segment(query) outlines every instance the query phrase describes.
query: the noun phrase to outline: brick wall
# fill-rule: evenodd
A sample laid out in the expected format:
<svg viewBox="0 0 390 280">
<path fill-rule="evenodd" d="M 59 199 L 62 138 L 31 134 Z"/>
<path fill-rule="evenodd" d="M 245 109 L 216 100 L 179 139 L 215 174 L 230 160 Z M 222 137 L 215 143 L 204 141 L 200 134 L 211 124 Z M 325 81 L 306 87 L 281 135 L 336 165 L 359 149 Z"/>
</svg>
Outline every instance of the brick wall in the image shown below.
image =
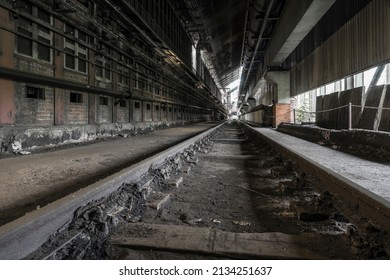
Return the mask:
<svg viewBox="0 0 390 280">
<path fill-rule="evenodd" d="M 144 116 L 144 121 L 152 121 L 152 103 L 150 102 L 143 102 Z"/>
<path fill-rule="evenodd" d="M 167 121 L 168 111 L 168 106 L 163 106 L 165 105 L 161 106 L 161 120 L 163 121 Z"/>
<path fill-rule="evenodd" d="M 28 13 L 21 10 L 21 15 L 16 18 L 12 12 L 12 1 L 0 0 L 0 24 L 8 29 L 0 30 L 0 66 L 17 69 L 26 72 L 26 80 L 21 83 L 12 81 L 2 81 L 0 88 L 0 124 L 33 125 L 100 124 L 115 122 L 124 123 L 132 122 L 173 121 L 177 120 L 179 114 L 177 106 L 169 105 L 164 110 L 159 102 L 159 96 L 146 92 L 146 88 L 138 89 L 131 88 L 132 95 L 141 99 L 150 98 L 156 98 L 156 102 L 134 101 L 127 101 L 127 108 L 122 107 L 117 104 L 114 108 L 115 98 L 108 97 L 108 104 L 100 105 L 99 96 L 91 93 L 77 92 L 83 96 L 83 102 L 70 102 L 70 91 L 62 88 L 50 88 L 43 85 L 28 84 L 28 73 L 32 73 L 98 87 L 106 89 L 112 89 L 126 93 L 129 88 L 118 84 L 118 77 L 115 73 L 117 63 L 118 54 L 113 53 L 112 73 L 109 79 L 95 77 L 95 70 L 94 64 L 98 51 L 88 50 L 86 58 L 89 62 L 85 73 L 80 72 L 66 68 L 64 51 L 65 37 L 73 41 L 69 36 L 76 33 L 68 33 L 64 36 L 60 35 L 66 26 L 62 18 L 52 14 L 52 19 L 50 23 L 44 20 L 38 21 L 33 20 L 32 53 L 30 57 L 27 52 L 23 51 L 14 43 L 19 41 L 14 33 L 6 30 L 18 30 L 15 23 L 19 24 L 19 19 L 25 18 Z M 40 56 L 37 39 L 38 29 L 42 32 L 43 28 L 55 29 L 59 32 L 51 32 L 49 40 L 54 47 L 50 51 L 50 62 L 46 61 L 44 57 Z M 26 93 L 26 86 L 44 89 L 44 97 L 32 97 Z M 82 23 L 74 16 L 67 19 L 67 25 L 73 25 L 77 28 Z M 32 1 L 27 1 L 32 3 L 33 17 L 37 17 L 38 5 Z M 165 90 L 164 96 L 171 101 L 178 100 Z M 95 44 L 88 39 L 90 47 L 94 48 Z M 134 108 L 135 102 L 140 103 L 140 108 Z M 169 78 L 165 77 L 163 81 L 168 83 Z M 130 83 L 134 87 L 134 78 Z M 40 10 L 46 10 L 41 5 Z M 48 13 L 52 12 L 49 8 Z"/>
<path fill-rule="evenodd" d="M 29 124 L 50 125 L 54 123 L 53 89 L 51 88 L 43 87 L 45 93 L 44 99 L 27 98 L 26 85 L 24 84 L 16 83 L 15 88 L 16 119 L 16 124 Z M 29 86 L 38 88 L 42 88 L 41 86 L 27 85 Z"/>
<path fill-rule="evenodd" d="M 80 73 L 75 71 L 70 71 L 72 70 L 65 69 L 64 72 L 64 79 L 80 83 L 84 83 L 87 84 L 88 82 L 88 76 L 85 74 Z"/>
<path fill-rule="evenodd" d="M 15 59 L 16 67 L 16 69 L 23 71 L 27 71 L 28 72 L 42 75 L 51 76 L 51 78 L 54 74 L 54 68 L 52 64 L 44 62 L 42 62 L 27 58 L 25 58 L 19 55 L 17 55 Z"/>
<path fill-rule="evenodd" d="M 274 104 L 273 109 L 273 115 L 274 119 L 273 124 L 274 127 L 278 126 L 280 123 L 285 122 L 290 123 L 291 119 L 291 106 L 290 104 L 278 103 L 279 104 Z"/>
<path fill-rule="evenodd" d="M 72 91 L 67 90 L 65 93 L 64 100 L 65 122 L 67 124 L 88 124 L 88 94 L 81 92 L 75 92 L 73 93 L 81 94 L 82 98 L 82 103 L 71 102 L 70 97 Z M 64 79 L 79 83 L 88 83 L 88 75 L 74 71 L 68 69 L 64 69 Z"/>
<path fill-rule="evenodd" d="M 77 92 L 78 95 L 79 93 L 82 97 L 82 101 L 81 103 L 71 102 L 70 98 L 71 92 L 72 91 L 67 91 L 66 90 L 64 103 L 65 107 L 65 116 L 66 124 L 87 124 L 88 122 L 88 94 L 84 93 L 81 93 Z"/>
<path fill-rule="evenodd" d="M 158 102 L 154 102 L 152 103 L 153 109 L 153 121 L 160 121 L 161 117 L 161 104 Z"/>
<path fill-rule="evenodd" d="M 167 108 L 167 119 L 168 121 L 172 121 L 173 119 L 173 107 L 170 105 L 168 105 Z"/>
<path fill-rule="evenodd" d="M 98 98 L 97 100 L 96 117 L 97 123 L 111 123 L 112 121 L 112 109 L 113 103 L 112 97 L 104 97 L 107 98 L 108 104 L 106 105 L 102 105 L 101 106 L 100 101 Z"/>
<path fill-rule="evenodd" d="M 126 107 L 124 107 L 120 106 L 120 104 L 117 105 L 117 122 L 120 123 L 125 123 L 129 122 L 129 101 L 125 100 L 124 102 L 125 102 Z"/>
<path fill-rule="evenodd" d="M 135 122 L 141 122 L 142 120 L 142 102 L 138 100 L 133 100 L 132 102 L 131 100 L 132 112 L 132 121 Z M 136 106 L 139 106 L 139 108 L 136 108 Z M 137 104 L 139 105 L 136 105 Z"/>
</svg>

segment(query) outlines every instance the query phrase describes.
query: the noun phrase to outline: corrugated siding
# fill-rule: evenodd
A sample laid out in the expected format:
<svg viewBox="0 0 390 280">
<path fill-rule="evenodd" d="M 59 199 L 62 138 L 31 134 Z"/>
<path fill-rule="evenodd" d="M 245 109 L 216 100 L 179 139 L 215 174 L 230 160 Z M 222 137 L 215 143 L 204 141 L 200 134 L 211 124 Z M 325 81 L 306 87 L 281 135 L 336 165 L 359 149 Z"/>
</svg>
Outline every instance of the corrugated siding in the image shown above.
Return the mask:
<svg viewBox="0 0 390 280">
<path fill-rule="evenodd" d="M 291 94 L 293 96 L 311 89 L 334 81 L 377 65 L 390 61 L 390 0 L 374 0 L 370 4 L 347 23 L 321 46 L 291 70 Z"/>
</svg>

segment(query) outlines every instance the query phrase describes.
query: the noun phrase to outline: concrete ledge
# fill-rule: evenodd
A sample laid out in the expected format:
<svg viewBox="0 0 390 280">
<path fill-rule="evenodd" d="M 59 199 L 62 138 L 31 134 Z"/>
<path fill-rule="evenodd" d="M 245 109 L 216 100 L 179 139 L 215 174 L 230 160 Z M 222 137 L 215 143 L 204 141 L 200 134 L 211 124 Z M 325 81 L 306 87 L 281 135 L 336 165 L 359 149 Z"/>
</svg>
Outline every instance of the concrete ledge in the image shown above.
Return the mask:
<svg viewBox="0 0 390 280">
<path fill-rule="evenodd" d="M 118 137 L 128 137 L 133 135 L 146 133 L 164 128 L 185 125 L 191 123 L 188 121 L 165 121 L 151 122 L 129 123 L 113 123 L 89 125 L 90 124 L 82 124 L 51 126 L 6 126 L 0 127 L 0 156 L 8 153 L 19 153 L 28 152 L 44 148 L 77 143 L 84 143 L 104 138 Z"/>
<path fill-rule="evenodd" d="M 357 151 L 364 146 L 374 149 L 379 149 L 384 152 L 390 153 L 390 133 L 388 132 L 364 130 L 360 129 L 346 130 L 335 130 L 322 128 L 314 126 L 310 126 L 289 124 L 282 124 L 278 126 L 277 131 L 312 142 L 319 143 L 326 145 L 336 145 L 341 150 L 345 152 L 352 151 Z"/>
<path fill-rule="evenodd" d="M 360 217 L 366 217 L 379 224 L 385 231 L 390 231 L 390 201 L 384 198 L 388 194 L 387 189 L 386 180 L 380 180 L 380 178 L 373 178 L 372 174 L 380 174 L 387 178 L 388 167 L 384 165 L 369 162 L 365 161 L 370 167 L 377 166 L 376 171 L 363 175 L 364 165 L 359 161 L 364 161 L 358 158 L 352 158 L 352 156 L 345 157 L 345 161 L 339 161 L 339 165 L 342 164 L 353 169 L 349 171 L 338 169 L 333 161 L 338 152 L 342 158 L 343 153 L 335 151 L 331 153 L 327 151 L 321 151 L 321 149 L 328 149 L 298 139 L 294 140 L 288 140 L 289 136 L 281 136 L 284 135 L 271 130 L 263 129 L 258 129 L 247 126 L 248 129 L 256 133 L 261 137 L 265 137 L 273 146 L 296 163 L 302 171 L 314 174 L 318 179 L 318 183 L 326 189 L 342 197 L 346 205 L 354 206 L 354 211 L 359 213 Z M 371 175 L 372 181 L 376 179 L 375 184 L 364 179 Z M 355 169 L 362 165 L 363 169 Z M 357 181 L 356 177 L 363 177 Z M 355 174 L 360 176 L 354 176 Z"/>
</svg>

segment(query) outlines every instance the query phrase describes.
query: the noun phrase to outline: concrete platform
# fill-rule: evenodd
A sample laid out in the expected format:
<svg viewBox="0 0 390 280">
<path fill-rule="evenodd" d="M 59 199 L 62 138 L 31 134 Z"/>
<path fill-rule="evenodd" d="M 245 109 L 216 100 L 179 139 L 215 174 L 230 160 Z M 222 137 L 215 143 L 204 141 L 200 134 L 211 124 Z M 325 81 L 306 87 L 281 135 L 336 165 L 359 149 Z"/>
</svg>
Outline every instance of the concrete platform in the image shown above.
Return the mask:
<svg viewBox="0 0 390 280">
<path fill-rule="evenodd" d="M 28 212 L 42 207 L 68 194 L 72 193 L 136 163 L 206 130 L 216 125 L 215 121 L 199 124 L 156 131 L 147 134 L 126 138 L 118 138 L 88 145 L 78 146 L 55 151 L 0 159 L 0 225 L 22 216 Z"/>
<path fill-rule="evenodd" d="M 313 143 L 267 128 L 257 128 L 251 128 L 279 145 L 308 160 L 331 171 L 342 179 L 353 183 L 352 185 L 360 192 L 364 193 L 368 196 L 387 208 L 390 208 L 390 166 L 366 160 L 326 147 Z"/>
</svg>

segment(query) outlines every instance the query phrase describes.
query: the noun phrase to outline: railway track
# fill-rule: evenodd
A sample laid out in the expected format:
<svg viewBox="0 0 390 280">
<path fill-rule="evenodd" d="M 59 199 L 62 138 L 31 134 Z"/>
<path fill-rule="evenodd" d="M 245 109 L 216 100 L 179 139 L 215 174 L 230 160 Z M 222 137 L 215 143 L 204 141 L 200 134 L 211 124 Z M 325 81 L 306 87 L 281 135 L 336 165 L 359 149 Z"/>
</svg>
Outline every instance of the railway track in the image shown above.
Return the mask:
<svg viewBox="0 0 390 280">
<path fill-rule="evenodd" d="M 332 192 L 323 180 L 319 183 L 317 175 L 302 169 L 298 159 L 289 159 L 264 139 L 260 138 L 244 125 L 239 123 L 224 124 L 172 149 L 119 174 L 92 188 L 56 204 L 50 209 L 40 209 L 29 226 L 27 217 L 12 224 L 0 229 L 0 241 L 11 258 L 42 259 L 232 259 L 240 258 L 277 259 L 388 259 L 388 246 L 386 232 L 367 218 L 350 212 L 340 196 Z M 28 249 L 19 249 L 17 243 L 10 243 L 10 233 L 17 233 L 18 244 L 36 244 Z M 16 256 L 14 250 L 20 250 Z"/>
</svg>

